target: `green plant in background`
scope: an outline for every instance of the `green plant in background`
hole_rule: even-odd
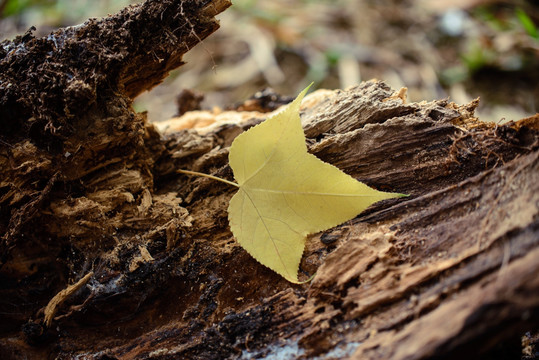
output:
[[[113,13],[130,4],[141,1],[119,0],[96,0],[92,1],[84,0],[7,0],[4,8],[1,14],[2,19],[12,16],[21,16],[28,17],[27,21],[34,23],[33,25],[47,24],[53,26],[61,26],[72,25],[85,20],[90,17],[98,17],[105,16],[109,13]]]
[[[462,60],[466,66],[469,71],[473,73],[479,70],[484,67],[493,65],[499,55],[493,49],[482,44],[479,39],[475,39],[468,44],[468,48],[461,56]]]
[[[473,10],[472,14],[476,19],[489,27],[496,32],[500,32],[507,31],[511,27],[509,23],[504,19],[499,16],[493,11],[491,6],[485,5],[483,6],[479,6]]]
[[[475,73],[487,67],[497,68],[506,71],[520,70],[526,62],[526,52],[520,51],[523,46],[525,47],[526,39],[522,30],[534,40],[539,40],[539,31],[533,21],[522,8],[516,8],[512,11],[496,13],[491,6],[480,6],[471,13],[478,23],[488,27],[491,31],[483,32],[482,36],[473,33],[467,34],[460,54],[461,64],[444,69],[440,74],[440,81],[446,85],[450,85],[467,80]]]
[[[524,29],[528,34],[529,35],[536,40],[539,40],[539,32],[536,26],[530,17],[520,8],[516,8],[515,13],[516,17]]]
[[[283,12],[279,11],[271,11],[276,9],[274,9],[262,7],[257,4],[257,1],[251,0],[241,0],[234,2],[234,8],[237,14],[243,17],[247,21],[260,21],[265,22],[269,24],[277,25],[285,19]]]
[[[8,0],[6,3],[4,8],[1,14],[0,14],[2,18],[8,17],[14,15],[20,14],[30,7],[40,6],[43,5],[47,6],[54,5],[55,1],[49,0]]]

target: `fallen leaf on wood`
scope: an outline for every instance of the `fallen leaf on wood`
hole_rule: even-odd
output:
[[[375,202],[404,195],[377,191],[351,177],[334,166],[324,162],[308,152],[299,114],[300,104],[308,89],[307,87],[297,98],[280,112],[258,125],[239,135],[232,143],[229,154],[229,163],[233,171],[237,184],[211,176],[207,176],[237,186],[239,190],[230,201],[228,209],[230,227],[235,237],[242,247],[258,261],[279,274],[292,283],[300,283],[297,275],[307,235],[331,228],[353,218],[359,213]],[[187,171],[178,170],[185,174],[205,175]]]

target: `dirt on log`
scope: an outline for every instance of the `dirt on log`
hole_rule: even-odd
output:
[[[226,207],[235,189],[208,179],[177,175],[176,169],[200,171],[233,180],[227,157],[232,139],[267,116],[264,112],[232,112],[240,121],[217,123],[203,131],[185,130],[164,135],[131,108],[132,97],[160,82],[172,68],[180,65],[182,54],[218,27],[213,17],[231,4],[227,1],[149,1],[102,20],[96,20],[37,39],[29,33],[3,45],[0,51],[0,224],[1,243],[0,294],[0,351],[3,359],[38,358],[81,359],[150,359],[303,358],[333,359],[520,358],[522,334],[537,331],[539,318],[539,116],[501,125],[483,122],[473,116],[477,102],[459,106],[446,100],[408,104],[403,94],[376,80],[345,90],[314,92],[304,100],[301,116],[310,152],[378,190],[408,193],[410,197],[379,202],[348,223],[309,237],[300,269],[302,276],[316,275],[310,284],[292,285],[251,258],[234,240],[228,226]],[[208,114],[194,112],[183,115],[208,120]]]

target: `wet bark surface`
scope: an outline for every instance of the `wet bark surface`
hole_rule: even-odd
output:
[[[406,193],[411,197],[378,202],[350,222],[309,237],[299,273],[305,277],[317,273],[311,283],[294,286],[253,260],[235,241],[228,227],[227,205],[235,189],[211,180],[176,174],[176,169],[194,170],[233,180],[226,155],[235,136],[267,117],[265,111],[244,113],[245,121],[224,123],[206,131],[185,130],[162,135],[130,107],[133,96],[160,82],[169,70],[181,64],[181,54],[219,26],[212,17],[230,4],[225,1],[152,1],[128,8],[110,18],[55,32],[46,38],[36,39],[29,33],[3,46],[1,57],[0,109],[2,113],[0,143],[1,266],[0,271],[0,349],[5,358],[115,359],[146,358],[263,358],[270,355],[300,358],[412,359],[520,355],[520,335],[537,330],[539,298],[539,225],[539,117],[501,125],[482,122],[473,116],[477,102],[460,106],[445,100],[411,104],[382,82],[367,82],[346,90],[316,92],[304,100],[301,116],[310,152],[378,190]]]

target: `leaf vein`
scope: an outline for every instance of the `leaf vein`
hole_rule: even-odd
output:
[[[245,191],[245,193],[247,197],[250,201],[255,209],[257,213],[258,217],[264,226],[270,238],[281,263],[285,269],[285,270],[290,277],[288,270],[284,261],[283,260],[278,248],[277,247],[275,243],[274,239],[271,233],[268,228],[267,224],[265,223],[264,218],[260,213],[253,200],[247,191]],[[253,236],[254,238],[254,233]]]

